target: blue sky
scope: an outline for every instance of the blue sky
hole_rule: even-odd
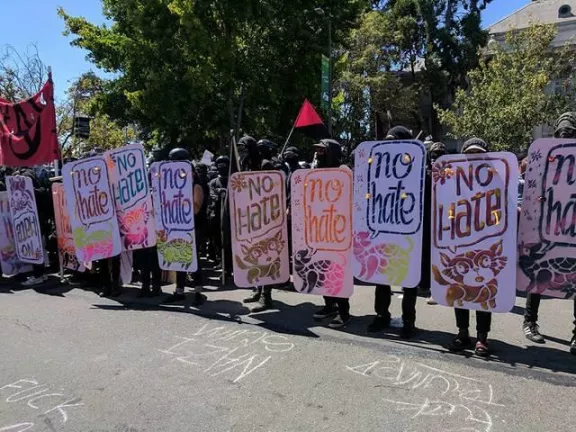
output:
[[[57,7],[62,6],[66,12],[73,16],[83,16],[92,22],[101,23],[105,20],[101,12],[101,5],[100,0],[0,0],[2,4],[3,19],[0,28],[0,45],[9,44],[15,47],[19,51],[24,51],[30,43],[35,43],[39,50],[42,60],[48,65],[52,66],[57,98],[61,98],[70,81],[84,72],[95,67],[85,60],[86,52],[69,45],[70,39],[62,35],[64,28],[63,22],[57,15]],[[483,15],[484,24],[489,25],[493,23],[529,2],[531,0],[493,0]],[[24,13],[24,3],[26,8]]]

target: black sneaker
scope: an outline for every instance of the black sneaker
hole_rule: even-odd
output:
[[[151,293],[150,289],[141,289],[138,295],[139,298],[145,298],[152,297],[152,291]]]
[[[346,318],[340,317],[342,316],[338,314],[327,326],[333,329],[337,329],[341,328],[345,326],[350,322],[351,318],[351,316],[345,317]]]
[[[403,339],[408,339],[412,338],[415,334],[417,330],[414,324],[410,323],[404,323],[404,324],[400,332],[400,337]]]
[[[262,294],[262,290],[260,289],[254,289],[251,294],[247,297],[243,299],[243,303],[247,304],[248,303],[255,303],[260,301],[260,298]]]
[[[478,334],[477,341],[475,348],[475,353],[477,356],[484,357],[489,357],[490,353],[490,351],[488,347],[487,334]]]
[[[571,341],[570,349],[570,353],[574,355],[576,355],[576,336],[574,336]]]
[[[539,326],[535,323],[532,323],[528,322],[524,324],[523,329],[526,338],[531,341],[535,343],[545,344],[545,340],[544,337],[540,334],[539,330]]]
[[[459,333],[456,337],[451,343],[448,347],[449,350],[453,352],[461,352],[470,348],[473,346],[472,341],[468,334],[463,333]]]
[[[192,299],[191,305],[195,307],[202,306],[200,305],[204,304],[208,297],[200,293],[195,293],[194,296],[193,301]]]
[[[338,315],[338,311],[336,307],[332,306],[324,306],[323,308],[313,314],[313,318],[319,320],[326,319],[326,318]]]
[[[181,293],[175,293],[171,295],[162,303],[166,303],[167,304],[180,302],[185,300],[185,294]]]
[[[369,333],[373,333],[380,332],[386,329],[390,326],[390,318],[383,317],[378,315],[374,319],[370,325],[368,326],[367,330]]]

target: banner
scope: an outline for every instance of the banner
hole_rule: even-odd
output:
[[[290,280],[286,208],[286,179],[284,173],[277,171],[235,173],[230,178],[229,183],[234,283],[239,287],[247,287],[262,286],[284,283]]]
[[[1,220],[0,225],[0,263],[3,276],[11,276],[32,271],[32,267],[30,265],[22,263],[17,256],[12,221],[9,206],[9,197],[8,192],[4,191],[0,193],[0,216]]]
[[[0,165],[19,167],[29,167],[46,163],[53,163],[54,159],[59,159],[59,148],[56,127],[56,120],[53,93],[53,85],[51,76],[39,92],[27,100],[17,103],[13,103],[0,99]]]
[[[65,196],[64,185],[61,183],[54,183],[52,186],[52,193],[54,205],[56,231],[60,266],[74,271],[84,272],[86,267],[77,259],[72,233],[72,229]]]
[[[63,166],[63,181],[66,198],[71,224],[76,254],[80,262],[91,262],[119,255],[122,249],[113,196],[111,191],[105,156],[100,155],[69,163]]]
[[[364,282],[413,288],[419,284],[421,278],[423,211],[426,161],[426,153],[424,145],[418,141],[385,141],[383,142],[365,142],[359,145],[355,151],[354,188],[354,235],[352,268],[355,277]]]
[[[29,177],[19,176],[6,176],[6,183],[7,189],[9,196],[9,205],[15,237],[16,253],[19,260],[25,263],[41,265],[45,263],[44,251],[33,185],[32,181]]]
[[[439,158],[432,167],[432,238],[431,255],[432,273],[431,288],[433,297],[439,304],[458,308],[496,312],[509,312],[514,306],[516,290],[517,191],[518,187],[517,157],[511,153],[500,153],[447,155]]]
[[[198,267],[195,239],[192,168],[190,162],[180,161],[158,162],[152,164],[150,168],[152,179],[152,188],[154,204],[157,241],[157,247],[160,265],[163,270],[169,270],[187,272],[195,272]]]
[[[576,298],[576,196],[574,188],[576,183],[576,140],[558,139],[542,139],[534,142],[530,147],[528,155],[528,167],[526,171],[523,200],[519,225],[519,241],[518,290],[567,299]]]
[[[155,246],[156,238],[153,214],[153,210],[145,158],[144,150],[141,144],[131,144],[118,149],[112,150],[106,153],[112,189],[115,200],[116,211],[122,240],[123,250],[134,250]]]
[[[296,290],[302,293],[347,298],[353,294],[353,277],[351,268],[352,252],[352,171],[346,167],[328,169],[298,170],[291,177],[291,209],[293,253],[293,279]]]

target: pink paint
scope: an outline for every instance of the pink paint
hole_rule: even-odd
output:
[[[422,143],[418,141],[386,141],[384,142],[365,142],[360,144],[355,151],[354,188],[354,239],[352,268],[356,278],[368,283],[393,285],[411,288],[419,284],[421,277],[422,242],[426,151]]]
[[[574,194],[576,182],[576,140],[566,139],[539,139],[531,145],[528,154],[528,166],[525,176],[524,192],[519,225],[517,286],[518,290],[560,298],[570,299],[576,297],[576,195]]]
[[[353,277],[350,263],[352,259],[352,171],[346,167],[326,169],[299,170],[294,173],[291,179],[292,203],[291,208],[294,273],[293,277],[295,288],[302,293],[348,298],[353,294]]]
[[[55,183],[52,187],[52,192],[54,205],[56,230],[59,258],[62,267],[81,272],[85,271],[85,267],[78,259],[76,255],[71,226],[65,196],[64,187],[62,183]]]
[[[134,250],[154,246],[156,242],[152,201],[149,185],[148,176],[143,146],[139,144],[132,144],[107,152],[106,156],[110,174],[110,179],[115,200],[116,209],[122,242],[123,250]]]
[[[509,312],[514,306],[516,290],[517,197],[518,181],[517,160],[514,154],[506,152],[495,153],[446,155],[439,158],[432,168],[431,289],[434,299],[440,304],[451,307],[501,313]]]

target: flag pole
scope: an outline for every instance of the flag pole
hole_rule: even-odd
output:
[[[282,156],[286,148],[293,133],[295,129],[295,127],[297,120],[296,121],[293,125],[291,130],[285,143],[279,155]]]

